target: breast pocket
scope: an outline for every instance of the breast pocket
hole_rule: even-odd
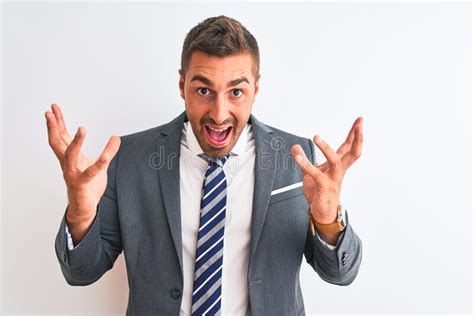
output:
[[[283,253],[294,258],[296,262],[301,259],[304,249],[308,227],[308,215],[307,217],[308,204],[304,194],[303,187],[294,185],[287,190],[279,190],[280,188],[273,189],[274,194],[270,196],[268,211],[265,221],[265,225],[268,229],[268,233],[272,240],[272,243],[278,245],[274,250],[280,255]]]
[[[272,194],[270,198],[269,204],[273,204],[282,201],[298,196],[304,194],[304,192],[303,187],[301,183],[295,183],[281,188],[277,188],[273,190],[272,189]]]

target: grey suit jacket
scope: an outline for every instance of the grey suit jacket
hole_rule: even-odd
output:
[[[126,315],[179,315],[183,287],[181,222],[180,199],[185,197],[180,196],[179,173],[180,143],[183,123],[187,118],[184,112],[169,123],[150,129],[121,137],[121,147],[109,166],[107,188],[97,207],[97,214],[91,227],[84,239],[72,250],[68,250],[64,214],[55,241],[55,249],[62,272],[69,285],[84,286],[94,283],[107,271],[112,268],[117,257],[123,250],[126,264],[129,287],[129,298]],[[303,256],[323,280],[338,285],[348,285],[356,278],[362,258],[362,248],[360,240],[349,223],[341,234],[334,251],[327,248],[315,237],[311,236],[307,214],[308,206],[302,186],[276,194],[271,195],[271,191],[302,181],[302,175],[289,150],[293,144],[300,144],[308,157],[315,161],[314,149],[311,141],[263,124],[252,115],[249,120],[252,125],[256,148],[255,179],[251,225],[251,240],[247,280],[251,313],[255,315],[301,315],[305,313],[299,278],[299,274]]]

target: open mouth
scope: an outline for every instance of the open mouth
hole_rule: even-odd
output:
[[[208,143],[214,147],[223,147],[227,144],[232,127],[233,126],[229,126],[225,128],[217,128],[206,125],[204,125],[205,129],[205,132]]]

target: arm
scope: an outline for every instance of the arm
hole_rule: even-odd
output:
[[[345,213],[347,226],[340,234],[333,250],[327,247],[319,240],[317,235],[312,236],[309,222],[307,237],[304,254],[307,261],[324,281],[339,285],[349,285],[356,277],[361,263],[362,255],[362,244],[360,239],[354,231],[349,223],[347,212]]]
[[[51,111],[45,112],[48,135],[48,142],[60,164],[66,185],[68,197],[68,205],[62,219],[55,241],[55,250],[63,274],[67,282],[71,285],[88,285],[99,279],[106,271],[110,269],[122,249],[117,211],[116,185],[117,155],[121,141],[119,137],[115,135],[111,137],[100,155],[97,159],[90,159],[81,152],[81,148],[84,142],[86,133],[86,129],[80,126],[72,139],[67,129],[62,112],[57,104],[51,104]],[[68,238],[66,232],[66,223],[71,236],[71,243],[68,251]],[[73,244],[72,240],[78,245],[72,249]]]
[[[98,280],[107,271],[111,269],[116,259],[122,250],[115,186],[116,156],[111,162],[107,170],[108,176],[107,187],[105,192],[97,206],[97,212],[92,225],[84,237],[75,247],[72,243],[72,237],[68,249],[68,235],[66,231],[67,222],[66,217],[67,207],[63,217],[55,241],[55,251],[63,274],[68,284],[82,286],[91,284]]]
[[[332,247],[324,242],[317,232],[313,235],[311,231],[311,226],[308,222],[308,231],[304,254],[307,262],[309,263],[322,279],[330,283],[340,285],[349,285],[356,277],[361,263],[362,255],[362,244],[360,239],[354,231],[349,222],[347,211],[344,214],[346,222],[346,228],[340,233],[334,246]],[[309,156],[313,164],[316,164],[316,158],[313,143],[309,141]]]

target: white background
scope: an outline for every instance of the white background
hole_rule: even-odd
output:
[[[252,113],[265,123],[302,136],[311,137],[317,132],[335,148],[341,144],[356,117],[365,116],[363,155],[346,174],[341,198],[348,211],[351,224],[363,242],[363,258],[357,279],[347,288],[326,283],[303,261],[301,279],[307,313],[441,313],[470,312],[472,292],[471,117],[471,4],[426,3],[345,3],[177,4],[166,3],[118,4],[2,3],[2,117],[1,121],[2,161],[2,220],[1,224],[2,286],[1,313],[76,313],[125,314],[129,287],[122,253],[112,269],[93,285],[85,287],[70,287],[62,276],[54,249],[54,241],[66,204],[66,192],[59,164],[48,145],[44,113],[53,101],[61,105],[71,134],[81,125],[87,129],[85,153],[97,156],[112,134],[123,135],[166,123],[185,109],[177,87],[182,44],[187,31],[206,17],[224,14],[240,20],[258,40],[261,56],[261,89]]]

